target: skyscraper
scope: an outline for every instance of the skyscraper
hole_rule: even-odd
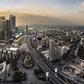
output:
[[[4,30],[3,25],[3,21],[5,21],[5,17],[3,16],[1,16],[0,19],[0,40],[3,40],[4,39],[4,35],[3,28]]]
[[[2,20],[2,24],[3,32],[3,40],[7,40],[10,39],[10,21],[8,20]]]
[[[11,35],[13,38],[15,34],[16,24],[16,17],[12,15],[9,16],[10,24]]]
[[[14,28],[14,25],[15,25],[15,19],[14,19],[11,16],[10,19],[7,20],[7,19],[5,19],[5,17],[3,16],[0,17],[0,40],[9,40],[12,37],[12,32],[10,28],[16,29]],[[11,20],[11,21],[10,20]],[[14,20],[14,21],[13,21]],[[13,27],[12,26],[13,26]],[[14,34],[14,33],[13,34]]]
[[[3,40],[3,32],[2,23],[2,19],[0,17],[0,40]]]
[[[2,20],[2,24],[3,32],[3,39],[6,40],[7,40],[7,20]]]
[[[6,17],[2,16],[1,15],[0,20],[5,20],[5,18]]]
[[[55,40],[54,39],[50,39],[49,42],[49,49],[50,57],[50,61],[52,61],[55,57]]]
[[[28,25],[26,25],[26,34],[28,34]]]

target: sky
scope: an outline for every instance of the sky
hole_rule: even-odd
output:
[[[29,13],[30,15],[34,15],[34,18],[38,16],[40,18],[41,16],[40,22],[41,20],[41,18],[43,22],[44,20],[45,21],[45,18],[44,19],[41,17],[48,17],[48,19],[52,17],[52,19],[56,18],[62,20],[61,22],[59,20],[59,23],[61,23],[65,21],[66,24],[66,21],[70,22],[72,25],[72,23],[75,24],[79,24],[84,25],[84,0],[0,0],[0,13],[3,14],[7,12],[13,13],[11,12],[19,13],[18,16],[22,16],[21,17],[21,19],[23,15],[24,17],[24,13],[26,13],[26,17],[28,17]],[[19,18],[18,22],[19,20],[20,22],[20,17]],[[26,21],[28,20],[24,20],[24,22]],[[55,21],[54,19],[52,22]],[[24,18],[27,19],[29,18]],[[50,23],[50,20],[49,21]]]

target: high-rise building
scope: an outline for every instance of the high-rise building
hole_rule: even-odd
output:
[[[49,49],[50,61],[52,61],[55,57],[55,40],[54,39],[50,39],[49,42]]]
[[[49,48],[49,39],[50,38],[46,37],[42,39],[41,43],[42,47],[46,49]]]
[[[0,19],[0,40],[3,40],[4,39],[4,35],[3,28],[4,30],[3,25],[3,21],[5,21],[5,17],[3,16],[1,16]]]
[[[26,25],[26,34],[28,34],[28,25]]]
[[[56,59],[59,59],[65,54],[69,51],[69,47],[67,46],[58,46],[55,48],[55,52],[56,56],[55,55]]]
[[[16,17],[12,15],[9,16],[10,24],[11,36],[14,37],[15,35],[15,33],[16,29],[15,31],[16,27]]]
[[[2,24],[2,20],[0,18],[0,40],[3,40],[3,31]]]
[[[2,24],[3,32],[3,39],[6,40],[7,40],[7,20],[2,20]]]
[[[8,20],[2,20],[2,24],[3,32],[3,40],[8,40],[10,37],[10,21]]]
[[[8,39],[12,38],[11,37],[11,33],[10,26],[10,20],[7,20],[7,27],[8,35]]]
[[[15,16],[11,15],[10,16],[8,20],[4,18],[6,17],[2,16],[0,18],[0,40],[7,40],[14,36],[15,34],[16,24],[16,20]]]
[[[1,15],[0,20],[5,20],[5,18],[6,17],[2,16]]]

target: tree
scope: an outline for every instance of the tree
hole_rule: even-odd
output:
[[[24,82],[27,78],[27,76],[25,72],[24,71],[22,78],[22,79]]]
[[[16,82],[18,82],[22,80],[22,72],[20,71],[15,71],[12,76],[13,80]]]
[[[17,66],[15,64],[11,64],[11,66],[14,71],[18,71],[19,70]]]

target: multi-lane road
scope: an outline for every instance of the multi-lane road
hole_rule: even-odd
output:
[[[64,79],[68,79],[65,74],[65,75],[61,72],[63,67],[64,67],[62,66],[58,68],[58,72],[57,73],[55,73],[55,67],[50,63],[47,60],[45,60],[41,53],[35,48],[34,44],[35,45],[31,37],[30,40],[28,42],[29,42],[29,47],[30,49],[29,50],[30,50],[30,53],[38,65],[41,67],[42,70],[46,73],[47,72],[49,73],[49,80],[53,82],[53,84],[67,84],[67,81],[65,82],[65,80],[63,80],[63,77],[64,77]],[[75,47],[76,50],[78,44],[78,46],[80,41],[79,39],[72,44],[70,48],[71,48],[69,53],[68,53],[68,55],[66,54],[67,56],[66,57],[68,56],[69,57],[70,52],[72,52],[73,47]],[[76,84],[81,84],[77,80],[73,80],[74,83],[76,83]],[[70,78],[70,80],[73,78]],[[67,60],[67,57],[66,60]],[[67,61],[64,61],[67,62]],[[62,78],[61,78],[62,75]],[[74,54],[74,53],[73,53]],[[62,67],[62,68],[61,68]],[[61,69],[61,70],[60,69]]]
[[[30,40],[30,44],[28,44],[30,49],[29,48],[30,52],[29,50],[30,53],[33,57],[36,62],[46,74],[47,71],[49,74],[49,80],[53,82],[53,84],[66,84],[66,82],[65,82],[58,76],[57,75],[54,70],[56,68],[52,69],[53,67],[47,63],[47,62],[42,59],[41,55],[34,46],[31,38]],[[29,40],[28,41],[29,43]]]
[[[55,73],[55,67],[52,66],[51,63],[50,63],[46,60],[44,58],[40,52],[34,47],[34,43],[31,38],[33,36],[25,36],[27,37],[23,37],[25,38],[27,42],[26,41],[28,49],[31,55],[36,62],[46,74],[48,71],[49,75],[49,80],[53,82],[53,84],[66,84],[68,83],[64,81],[59,75],[59,74]],[[66,75],[62,74],[60,75],[62,75],[66,78],[68,78],[64,76]],[[19,66],[22,70],[22,66],[19,65]],[[28,82],[24,84],[26,84],[29,82],[27,81],[25,82]],[[16,83],[12,83],[10,84],[14,84]],[[60,72],[59,70],[58,73]],[[22,84],[24,83],[19,83]],[[75,44],[74,46],[76,46]],[[20,62],[19,64],[21,64]],[[28,72],[27,70],[26,72]],[[23,70],[24,70],[24,69],[23,68]],[[29,73],[28,74],[29,76]]]

